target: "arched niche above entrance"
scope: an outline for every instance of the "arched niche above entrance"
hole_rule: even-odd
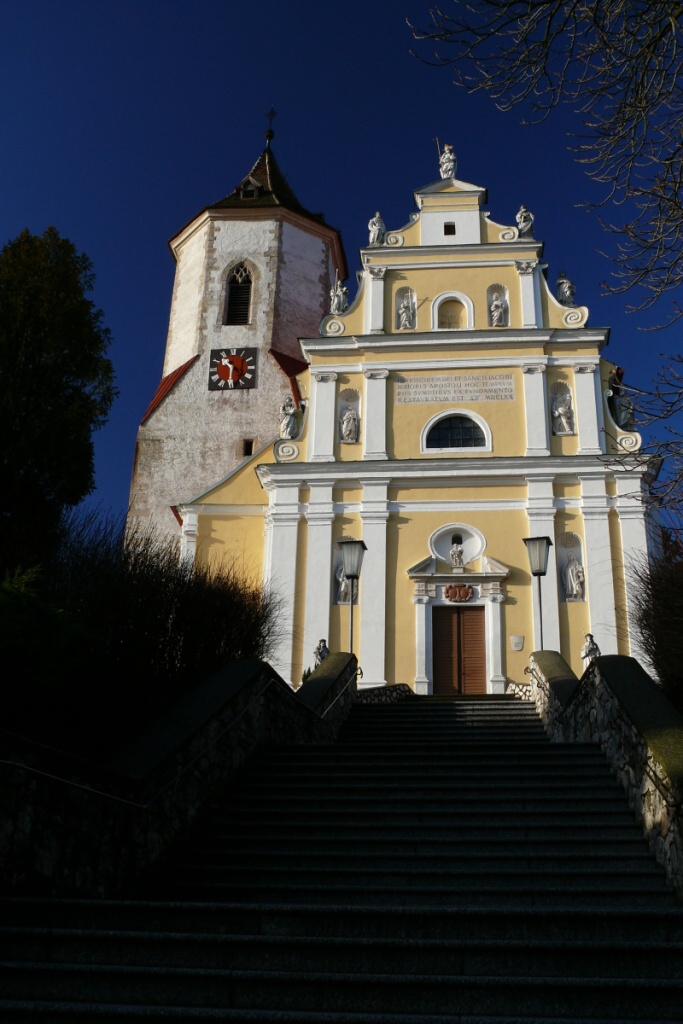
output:
[[[483,534],[471,525],[462,523],[452,523],[441,527],[432,534],[429,539],[429,549],[432,555],[437,561],[450,565],[454,564],[450,553],[454,547],[462,549],[459,555],[453,556],[464,566],[470,565],[480,559],[486,549],[486,540]]]

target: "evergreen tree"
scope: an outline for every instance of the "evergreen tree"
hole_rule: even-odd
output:
[[[116,394],[112,365],[106,354],[112,337],[103,323],[103,314],[86,295],[93,289],[94,276],[90,259],[50,226],[41,237],[25,230],[0,251],[0,569],[36,564],[48,557],[59,535],[64,510],[78,504],[94,487],[93,431],[103,425]]]

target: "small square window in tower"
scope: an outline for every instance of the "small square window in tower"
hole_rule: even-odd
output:
[[[250,272],[244,264],[240,263],[229,275],[227,283],[224,325],[242,325],[250,323],[252,280]]]

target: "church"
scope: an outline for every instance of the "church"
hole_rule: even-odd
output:
[[[331,651],[348,649],[350,611],[363,687],[406,682],[418,693],[503,693],[509,683],[522,681],[532,650],[558,650],[579,676],[584,635],[591,633],[603,654],[640,654],[633,629],[627,556],[648,556],[647,467],[637,454],[641,443],[617,365],[604,358],[610,330],[589,326],[589,310],[576,302],[574,284],[561,270],[550,274],[532,211],[521,206],[514,225],[495,222],[487,208],[487,189],[457,178],[454,150],[446,145],[434,167],[435,180],[413,191],[414,211],[401,227],[386,227],[379,210],[369,217],[367,246],[361,250],[353,296],[339,232],[302,206],[277,165],[268,132],[266,147],[249,173],[226,198],[204,209],[169,242],[176,267],[163,377],[139,429],[131,493],[131,517],[178,538],[182,557],[200,562],[234,562],[279,594],[280,641],[270,663],[296,688],[323,638]],[[359,581],[345,578],[339,541],[349,537],[364,541],[366,549]],[[526,543],[532,537],[550,541],[546,575],[533,577]]]

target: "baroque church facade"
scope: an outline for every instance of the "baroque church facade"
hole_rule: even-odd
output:
[[[280,594],[281,640],[270,662],[295,687],[322,637],[331,650],[346,650],[351,600],[354,604],[354,649],[363,670],[363,686],[406,681],[418,692],[500,693],[523,676],[530,652],[542,646],[559,651],[579,675],[584,634],[593,633],[602,653],[639,654],[632,625],[627,556],[648,556],[646,465],[636,456],[641,443],[617,367],[604,357],[610,331],[588,326],[588,309],[575,303],[573,283],[561,272],[553,293],[531,212],[521,207],[514,226],[494,222],[485,208],[486,189],[458,179],[451,147],[443,150],[436,180],[414,192],[415,211],[403,227],[387,231],[379,213],[370,219],[368,246],[361,250],[357,293],[349,305],[344,252],[337,232],[301,206],[276,165],[269,141],[253,169],[228,197],[202,212],[170,242],[177,264],[163,379],[140,427],[131,495],[131,514],[179,537],[183,557],[203,562],[235,560]],[[367,549],[358,586],[344,579],[339,541],[347,536],[364,540]],[[541,586],[532,578],[524,539],[547,536],[553,545]]]

